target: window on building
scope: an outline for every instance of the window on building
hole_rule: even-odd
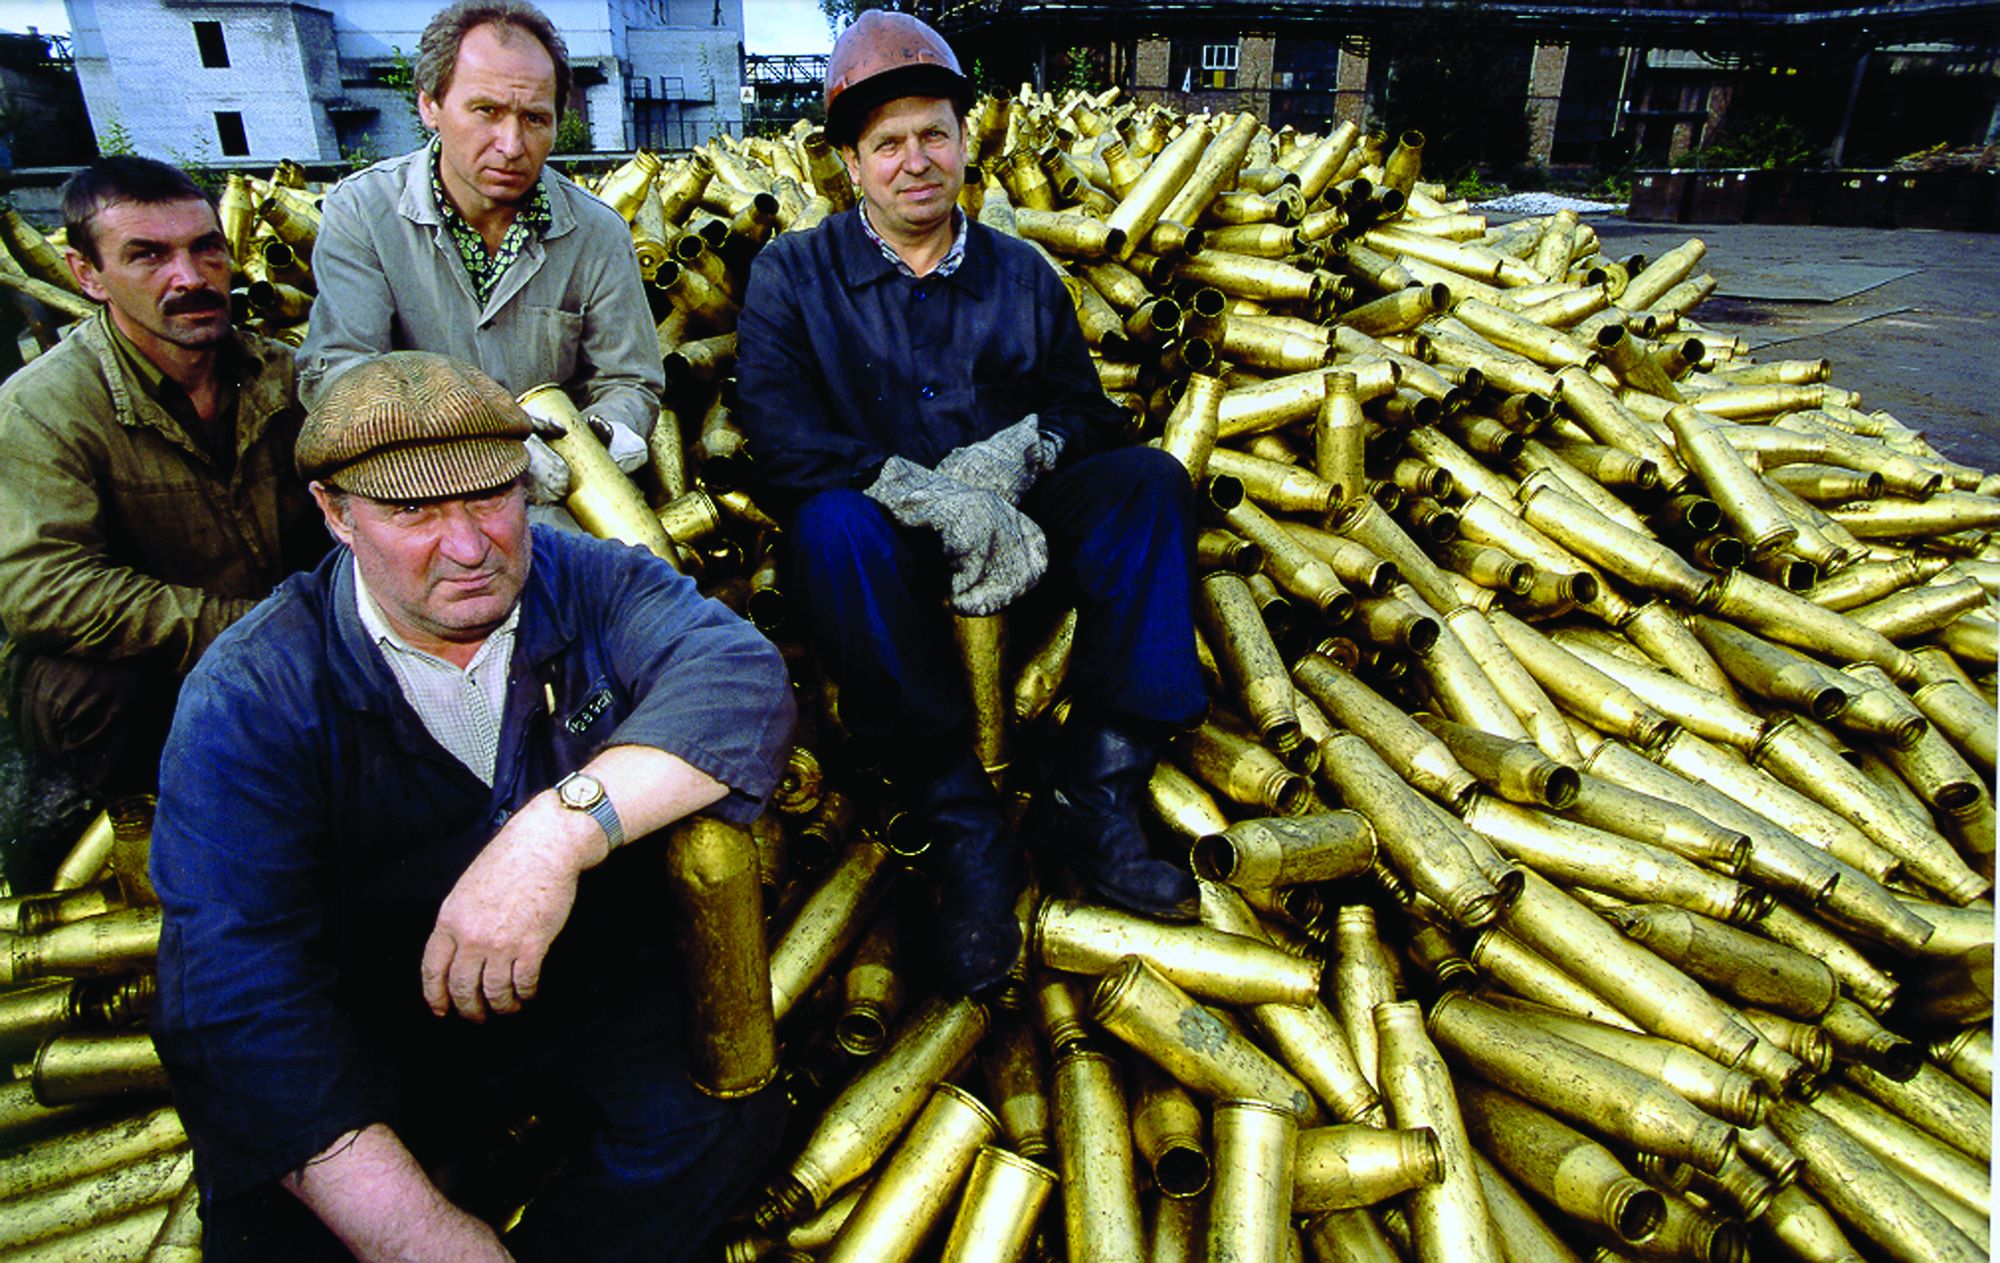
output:
[[[219,111],[214,114],[221,152],[224,157],[248,156],[249,150],[242,114],[235,111]]]
[[[230,62],[221,23],[217,21],[194,21],[192,24],[203,68],[229,68]]]
[[[1199,43],[1189,40],[1173,40],[1170,50],[1168,87],[1182,92],[1234,88],[1237,82],[1238,44],[1233,42],[1225,44]]]

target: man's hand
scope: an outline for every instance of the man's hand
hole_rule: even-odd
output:
[[[935,470],[976,490],[990,491],[1015,507],[1043,473],[1053,468],[1062,449],[1061,437],[1040,433],[1038,415],[1030,413],[1024,419],[980,441],[949,452]]]
[[[579,874],[608,855],[608,842],[590,816],[561,807],[551,791],[534,797],[499,831],[467,868],[444,901],[423,956],[421,974],[424,997],[434,1013],[442,1017],[453,1011],[472,1021],[483,1021],[488,1013],[513,1014],[537,993],[543,959],[573,908]]]
[[[538,433],[523,440],[529,463],[529,497],[532,504],[557,504],[566,499],[571,487],[572,475],[567,463]]]
[[[625,424],[597,416],[587,416],[587,421],[593,434],[603,442],[614,464],[623,472],[631,473],[645,465],[648,459],[648,445],[646,440]]]
[[[951,573],[953,606],[959,613],[976,616],[995,613],[1032,588],[1047,568],[1047,542],[1039,527],[993,491],[976,489],[900,457],[890,457],[865,493],[882,505],[901,525],[937,531]]]

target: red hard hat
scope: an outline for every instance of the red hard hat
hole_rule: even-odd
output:
[[[837,146],[853,144],[869,111],[884,102],[907,96],[929,96],[952,99],[962,112],[970,107],[974,90],[948,43],[932,28],[912,15],[872,8],[862,13],[839,37],[831,51],[824,93],[827,139]]]

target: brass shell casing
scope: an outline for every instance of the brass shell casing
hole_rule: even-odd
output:
[[[1612,1135],[1633,1148],[1690,1162],[1705,1170],[1716,1171],[1734,1149],[1734,1130],[1639,1071],[1543,1029],[1514,1021],[1514,1014],[1458,993],[1443,995],[1430,1014],[1429,1027],[1433,1037],[1487,1080],[1560,1117]]]
[[[1055,1069],[1056,1129],[1068,1253],[1074,1263],[1144,1263],[1145,1241],[1137,1194],[1130,1123],[1114,1065],[1102,1052],[1072,1051],[1059,1056]]]
[[[168,1085],[167,1077],[149,1032],[137,1031],[116,1033],[88,1032],[59,1035],[43,1045],[35,1057],[31,1075],[35,1100],[46,1107],[127,1095],[164,1092]]]
[[[1292,1211],[1297,1214],[1364,1207],[1442,1178],[1442,1158],[1434,1135],[1428,1127],[1392,1130],[1356,1124],[1307,1129],[1298,1133],[1294,1162]]]
[[[1204,1116],[1185,1089],[1159,1069],[1149,1064],[1140,1067],[1131,1102],[1132,1131],[1136,1154],[1150,1170],[1154,1185],[1164,1197],[1195,1198],[1210,1188],[1212,1165],[1204,1137]]]
[[[22,982],[52,976],[77,977],[113,976],[152,965],[156,956],[163,918],[157,906],[108,912],[32,934],[0,934],[0,983]]]
[[[1805,1161],[1805,1186],[1888,1255],[1908,1263],[1969,1263],[1987,1258],[1987,1252],[1966,1237],[1944,1214],[1921,1196],[1912,1197],[1903,1181],[1869,1150],[1839,1127],[1804,1105],[1783,1101],[1772,1109],[1772,1127]]]
[[[1299,958],[1272,946],[1201,926],[1168,924],[1103,907],[1059,899],[1047,899],[1037,913],[1031,935],[1033,955],[1050,968],[1095,975],[1116,967],[1127,957],[1141,958],[1168,980],[1198,996],[1232,1004],[1272,1002],[1305,1005],[1317,999],[1323,961]]]
[[[922,1089],[940,1082],[977,1045],[989,1022],[984,1008],[973,1000],[937,998],[906,1020],[888,1049],[826,1108],[801,1152],[793,1160],[756,1215],[761,1227],[788,1221],[826,1205],[839,1190],[866,1172],[891,1146],[928,1097]]]
[[[123,1218],[140,1208],[158,1205],[164,1217],[164,1206],[188,1180],[193,1170],[193,1154],[183,1147],[143,1157],[129,1164],[86,1175],[57,1186],[0,1202],[0,1248],[11,1252],[39,1242],[49,1242]],[[140,1248],[151,1237],[153,1228],[139,1239]]]
[[[1474,1144],[1510,1176],[1566,1213],[1604,1229],[1621,1242],[1637,1244],[1654,1236],[1666,1214],[1662,1195],[1632,1175],[1609,1149],[1519,1097],[1472,1080],[1458,1087],[1459,1102],[1467,1130]]]
[[[948,1083],[938,1085],[823,1257],[830,1263],[903,1263],[917,1253],[932,1227],[946,1213],[980,1149],[995,1136],[999,1124],[989,1109],[965,1090]]]
[[[1214,1196],[1210,1199],[1206,1239],[1208,1259],[1281,1260],[1290,1231],[1289,1220],[1293,1202],[1293,1156],[1299,1124],[1296,1115],[1286,1106],[1261,1100],[1232,1099],[1216,1103],[1213,1118],[1216,1166]]]
[[[1447,1260],[1499,1263],[1506,1257],[1486,1207],[1470,1143],[1456,1101],[1448,1068],[1425,1032],[1421,1009],[1412,1001],[1379,1005],[1375,1012],[1381,1047],[1381,1086],[1393,1125],[1400,1129],[1427,1128],[1432,1132],[1441,1157],[1442,1175],[1438,1182],[1418,1186],[1405,1198],[1416,1256],[1420,1263],[1443,1263]]]
[[[957,1215],[940,1256],[940,1263],[1016,1263],[1027,1256],[1044,1205],[1060,1184],[1056,1173],[1033,1161],[990,1145],[981,1147],[974,1160]]]
[[[1306,1122],[1316,1121],[1320,1113],[1303,1083],[1140,958],[1129,957],[1105,974],[1096,991],[1091,1012],[1097,1023],[1134,1046],[1179,1081],[1206,1096],[1218,1099],[1238,1097],[1271,1101],[1289,1106]]]
[[[726,1099],[752,1094],[766,1086],[777,1073],[777,1049],[769,962],[765,947],[757,855],[748,833],[722,821],[700,815],[673,828],[666,847],[670,897],[675,907],[675,939],[690,986],[694,1039],[690,1075],[697,1088],[709,1095]]]
[[[774,1018],[781,1021],[794,1005],[808,993],[845,948],[866,928],[870,911],[887,886],[889,851],[880,842],[864,837],[851,844],[838,866],[828,872],[770,951],[770,980]]]
[[[564,430],[563,436],[546,440],[571,469],[571,489],[564,505],[590,533],[643,547],[671,565],[677,565],[675,550],[660,521],[629,478],[612,462],[608,451],[594,435],[560,385],[548,384],[531,389],[520,396],[520,406],[531,414],[558,423]]]
[[[1269,817],[1235,822],[1221,833],[1198,841],[1191,854],[1194,870],[1200,877],[1247,887],[1271,887],[1343,879],[1366,871],[1376,860],[1375,830],[1361,814],[1344,810],[1297,817]]]

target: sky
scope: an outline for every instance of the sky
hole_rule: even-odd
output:
[[[831,37],[827,21],[816,0],[743,0],[746,50],[752,53],[824,53],[831,49]],[[44,32],[68,32],[69,20],[62,0],[0,0],[0,30],[24,31],[30,25]]]

